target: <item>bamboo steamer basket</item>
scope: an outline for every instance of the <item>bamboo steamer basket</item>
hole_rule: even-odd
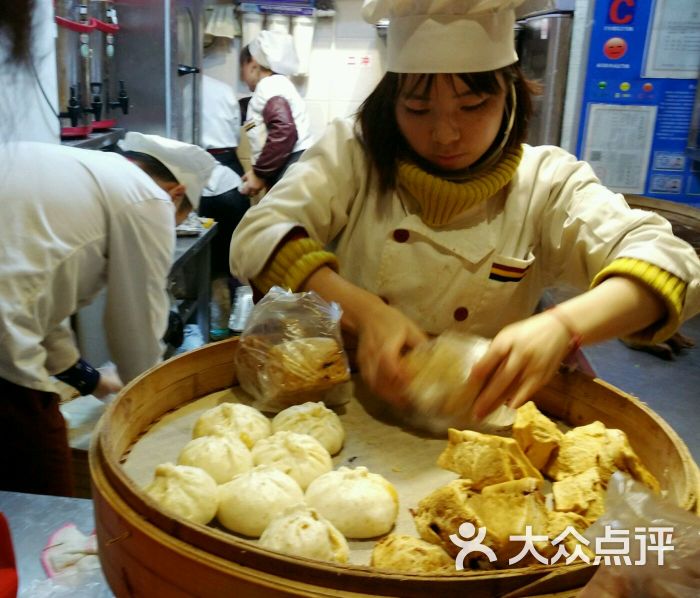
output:
[[[253,598],[285,596],[372,596],[509,597],[541,595],[571,596],[592,577],[596,567],[582,563],[562,566],[551,565],[440,576],[392,574],[352,565],[337,565],[273,553],[215,528],[190,523],[163,513],[125,472],[122,465],[135,442],[160,418],[195,399],[229,388],[236,383],[232,361],[239,342],[235,338],[199,348],[154,367],[124,388],[99,422],[90,447],[89,460],[99,553],[105,576],[117,597],[175,598],[188,596]],[[561,374],[534,397],[538,407],[546,413],[576,427],[599,419],[608,426],[625,430],[634,449],[675,503],[687,510],[696,509],[698,493],[698,471],[686,446],[664,420],[635,398],[602,381],[578,373]]]

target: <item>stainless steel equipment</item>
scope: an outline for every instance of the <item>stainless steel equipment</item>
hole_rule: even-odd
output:
[[[91,130],[91,121],[90,114],[93,110],[90,101],[90,35],[94,30],[94,22],[89,18],[87,2],[80,3],[73,0],[59,0],[55,6],[55,18],[57,25],[56,53],[58,80],[58,94],[60,113],[62,120],[61,135],[69,137],[87,135]]]
[[[542,95],[533,97],[535,112],[529,128],[528,143],[535,145],[560,145],[570,50],[573,16],[571,11],[557,11],[533,14],[517,21],[517,43],[521,67],[526,78],[537,82],[543,86]]]
[[[114,63],[119,27],[115,3],[110,0],[90,0],[88,7],[88,13],[95,28],[90,37],[91,51],[90,55],[91,93],[93,108],[100,108],[93,111],[94,118],[93,127],[97,129],[105,129],[116,126],[117,122],[116,118],[118,114],[128,114],[129,102],[125,81],[121,79],[117,80]]]
[[[152,134],[157,134],[195,144],[199,142],[201,84],[199,75],[202,60],[203,0],[165,0],[158,2],[143,0],[119,0],[119,51],[115,57],[116,68],[121,77],[129,79],[130,112],[119,121],[128,129]]]

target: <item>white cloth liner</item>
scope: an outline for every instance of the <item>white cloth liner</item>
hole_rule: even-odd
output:
[[[213,6],[207,7],[205,16],[206,20],[204,31],[204,44],[208,45],[213,42],[216,37],[231,39],[241,35],[241,31],[240,26],[234,12],[235,8],[232,4],[224,6]]]

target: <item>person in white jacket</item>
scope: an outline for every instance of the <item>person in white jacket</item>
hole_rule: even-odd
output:
[[[0,203],[3,207],[0,256],[0,452],[4,455],[0,469],[0,487],[5,490],[67,495],[72,493],[70,449],[53,376],[75,387],[81,393],[104,397],[161,360],[169,310],[166,280],[173,261],[176,222],[182,222],[197,201],[216,161],[199,147],[207,161],[199,162],[164,138],[128,133],[124,148],[129,158],[117,154],[30,142],[0,143]],[[106,286],[105,328],[109,350],[121,380],[97,371],[80,357],[68,318],[92,299]]]
[[[240,53],[241,76],[253,94],[248,104],[243,128],[249,140],[252,166],[243,176],[244,184],[240,191],[248,195],[255,195],[265,189],[271,188],[312,143],[308,114],[305,103],[288,77],[297,72],[298,62],[291,35],[273,31],[261,31]]]
[[[222,81],[207,75],[201,75],[202,91],[201,146],[211,154],[218,162],[231,169],[240,177],[244,174],[243,167],[238,157],[237,150],[239,144],[241,124],[241,115],[240,106],[232,87]]]
[[[650,342],[669,337],[683,321],[700,311],[700,263],[692,247],[673,235],[669,223],[655,213],[630,209],[622,196],[604,188],[590,167],[556,146],[532,147],[524,143],[531,103],[529,88],[517,65],[512,32],[516,0],[441,1],[410,3],[394,0],[366,0],[363,10],[369,23],[388,17],[387,73],[361,107],[356,120],[336,121],[262,201],[248,211],[234,235],[230,256],[232,272],[264,293],[274,284],[295,290],[313,290],[341,305],[343,330],[356,337],[358,369],[371,389],[385,399],[400,403],[409,380],[401,358],[405,351],[446,330],[470,332],[493,338],[490,348],[472,370],[472,381],[482,388],[472,408],[472,416],[483,417],[500,404],[521,405],[552,377],[562,360],[579,345],[621,336]],[[545,287],[569,283],[585,292],[542,313],[534,313]]]

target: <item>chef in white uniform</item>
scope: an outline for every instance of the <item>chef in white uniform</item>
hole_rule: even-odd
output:
[[[399,400],[408,381],[401,359],[402,352],[447,329],[476,333],[494,338],[489,350],[473,370],[474,382],[485,384],[473,407],[475,416],[482,417],[504,401],[518,407],[553,376],[561,361],[577,346],[623,335],[650,342],[669,337],[681,322],[700,311],[700,264],[693,248],[673,235],[669,223],[654,213],[629,209],[623,197],[603,187],[590,167],[558,147],[532,147],[524,143],[531,104],[529,88],[516,64],[512,32],[516,0],[464,0],[412,3],[395,0],[367,0],[364,9],[369,23],[388,16],[387,73],[359,110],[357,120],[337,120],[260,203],[249,210],[236,231],[231,248],[231,271],[264,293],[275,283],[294,290],[312,289],[342,305],[344,330],[356,336],[358,366],[372,390],[389,400]],[[542,314],[533,313],[545,287],[570,283],[585,292]]]
[[[242,192],[253,196],[266,188],[271,188],[312,143],[308,114],[305,103],[288,77],[298,70],[298,62],[292,38],[289,34],[272,31],[262,31],[240,53],[241,77],[253,93],[247,108],[246,119],[243,127],[250,145],[252,169],[245,173]]]
[[[244,172],[237,153],[240,138],[241,120],[240,106],[232,87],[224,82],[207,75],[201,75],[202,91],[201,146],[209,152],[217,161],[233,170],[237,175],[242,176]]]
[[[198,147],[207,160],[205,164],[164,138],[128,133],[125,148],[133,151],[132,162],[120,155],[47,144],[24,142],[0,144],[0,204],[3,208],[0,254],[0,452],[5,456],[0,467],[1,489],[56,494],[70,494],[72,486],[67,436],[52,375],[72,385],[82,393],[102,396],[119,389],[121,382],[101,374],[80,357],[68,319],[106,286],[105,328],[109,350],[122,382],[128,382],[161,360],[169,306],[167,278],[173,259],[176,221],[182,221],[197,202],[215,161]]]

